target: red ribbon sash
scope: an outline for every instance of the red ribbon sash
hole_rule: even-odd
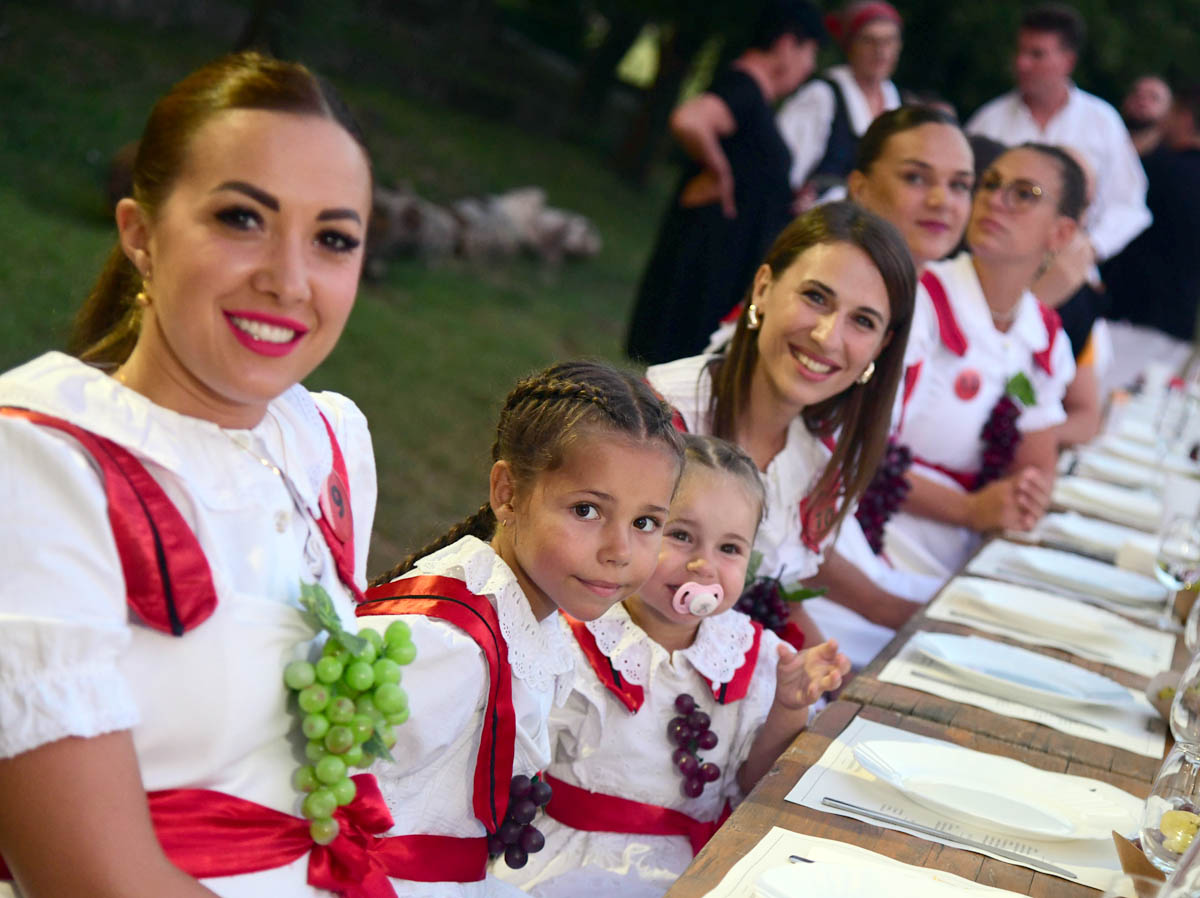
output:
[[[353,777],[357,790],[355,800],[334,812],[341,828],[339,836],[328,847],[314,844],[308,830],[311,822],[226,793],[201,789],[175,789],[152,792],[147,795],[154,829],[164,852],[172,863],[198,880],[252,873],[287,865],[309,853],[308,883],[344,898],[395,898],[395,892],[388,879],[386,841],[376,836],[392,827],[392,819],[373,776],[362,774]],[[0,880],[12,877],[0,860]]]
[[[679,811],[606,794],[591,792],[544,774],[543,778],[553,788],[553,795],[545,810],[552,819],[578,830],[593,832],[610,832],[641,835],[684,836],[688,838],[694,854],[698,853],[731,813],[728,803],[716,821],[699,821]]]
[[[0,407],[0,415],[25,419],[34,424],[62,431],[77,441],[99,466],[108,506],[108,515],[125,579],[127,603],[139,619],[154,630],[179,636],[203,623],[216,609],[217,599],[206,557],[192,530],[169,497],[140,462],[124,447],[59,418],[28,410]]]
[[[436,576],[414,576],[368,589],[365,601],[355,609],[358,616],[419,614],[444,620],[462,630],[478,644],[487,661],[490,683],[482,736],[473,779],[473,811],[488,832],[496,832],[507,810],[516,738],[516,727],[507,649],[494,608],[486,598],[470,592],[459,579]],[[393,876],[418,881],[477,881],[485,878],[487,859],[486,838],[465,839],[423,835],[408,835],[384,839],[394,846],[387,849],[392,860],[388,868]]]
[[[355,552],[349,480],[344,458],[331,426],[324,414],[318,410],[327,433],[332,453],[332,472],[331,481],[339,487],[343,494],[344,503],[339,507],[328,507],[325,503],[321,505],[322,516],[316,523],[331,553],[340,580],[359,602],[364,601],[364,594],[355,581],[354,564]],[[341,513],[336,527],[330,519],[331,515]],[[345,534],[344,539],[338,532]]]

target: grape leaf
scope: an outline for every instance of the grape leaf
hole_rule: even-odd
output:
[[[300,581],[300,603],[307,612],[315,629],[328,631],[344,647],[354,655],[361,653],[366,648],[366,640],[345,630],[329,596],[325,589],[318,583],[307,583]]]
[[[371,755],[382,760],[386,760],[390,762],[395,762],[389,750],[376,730],[368,739],[363,742],[362,746],[364,753]]]
[[[828,590],[823,587],[811,588],[795,585],[790,589],[780,587],[780,595],[786,602],[801,602],[811,598],[820,597],[824,596]]]
[[[1031,382],[1024,372],[1018,372],[1009,379],[1005,388],[1005,393],[1018,401],[1028,408],[1036,404],[1035,393]]]

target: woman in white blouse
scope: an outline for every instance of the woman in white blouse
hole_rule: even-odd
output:
[[[1085,205],[1084,177],[1076,161],[1059,148],[1028,143],[1001,154],[980,178],[966,235],[971,252],[927,265],[922,280],[927,311],[915,317],[898,439],[911,448],[915,461],[910,477],[912,489],[901,512],[888,524],[886,546],[890,558],[901,566],[945,577],[955,572],[976,545],[978,533],[1003,528],[1030,529],[1047,507],[1057,453],[1057,428],[1066,418],[1061,399],[1075,372],[1073,354],[1056,314],[1040,304],[1029,289],[1047,258],[1071,242]],[[1009,451],[985,435],[985,427],[1004,396],[1019,393],[1014,435],[1020,441]],[[1010,385],[1018,374],[1028,383],[1029,391]]]
[[[335,394],[311,394],[299,384],[335,347],[356,297],[371,199],[371,166],[357,129],[330,87],[299,66],[241,53],[203,67],[173,88],[152,110],[132,174],[134,194],[116,207],[119,243],[79,319],[79,358],[51,352],[0,377],[0,490],[7,510],[0,528],[0,619],[0,856],[0,895],[176,898],[208,896],[321,896],[356,888],[329,854],[354,864],[342,836],[330,849],[313,843],[290,781],[296,759],[282,673],[286,661],[306,655],[316,634],[298,603],[301,582],[320,584],[346,622],[362,581],[375,498],[375,475],[367,423],[352,402]],[[352,809],[362,811],[371,777],[365,777]]]

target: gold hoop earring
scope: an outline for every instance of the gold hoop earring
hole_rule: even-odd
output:
[[[747,329],[752,330],[756,330],[760,328],[762,322],[756,304],[752,303],[747,307]]]
[[[135,302],[139,307],[144,308],[149,306],[151,301],[149,296],[145,290],[140,290],[135,296]]]
[[[873,375],[875,369],[875,365],[873,361],[871,361],[866,368],[861,376],[857,380],[857,384],[864,385],[868,383]]]

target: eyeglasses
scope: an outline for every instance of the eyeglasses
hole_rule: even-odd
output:
[[[978,190],[987,193],[999,192],[1005,206],[1013,212],[1023,212],[1035,206],[1044,199],[1049,198],[1049,194],[1039,185],[1027,179],[1019,178],[1006,182],[997,171],[988,171],[978,183]]]

